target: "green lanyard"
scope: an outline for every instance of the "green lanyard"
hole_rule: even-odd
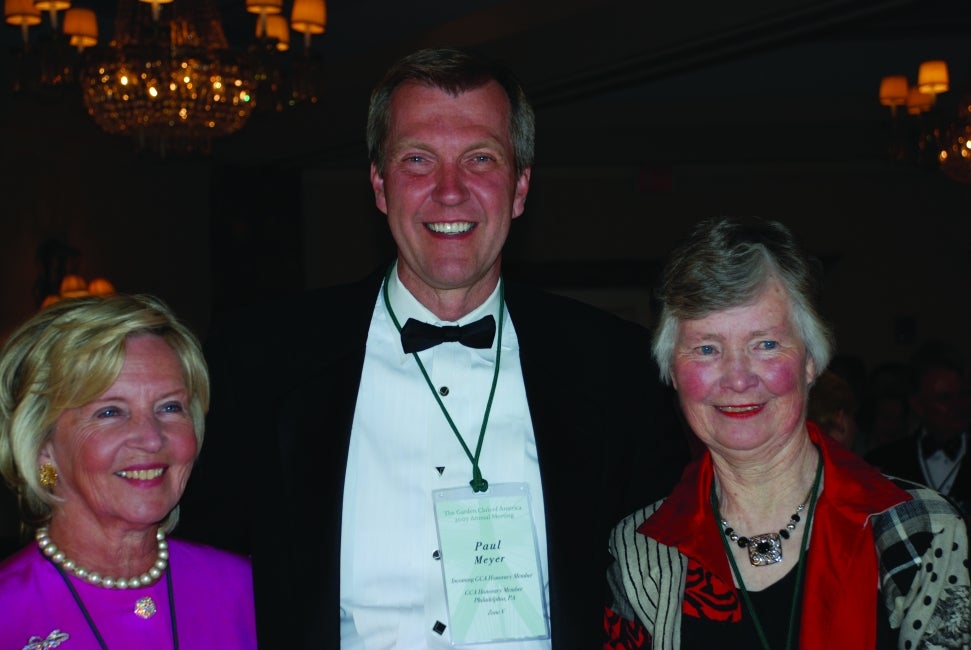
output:
[[[431,392],[456,437],[472,464],[473,479],[469,482],[474,492],[487,492],[489,483],[482,476],[478,463],[497,385],[500,365],[501,343],[504,313],[504,290],[503,281],[500,276],[499,287],[499,301],[500,305],[497,329],[496,354],[494,375],[478,438],[474,456],[461,435],[434,387],[424,366],[416,351],[412,353]],[[388,286],[394,266],[392,263],[387,272],[383,286],[383,296],[386,308],[396,328],[400,334],[401,326],[391,306]]]
[[[790,613],[786,645],[786,650],[792,647],[792,640],[797,609],[800,598],[805,566],[805,553],[810,535],[810,529],[814,512],[823,466],[821,450],[813,484],[811,490],[811,498],[806,517],[805,528],[798,561],[796,583],[794,588],[793,601]],[[751,600],[736,562],[728,540],[719,527],[719,534],[724,544],[725,550],[746,605],[752,618],[753,623],[762,645],[765,650],[771,650],[767,638]],[[710,495],[711,503],[717,526],[720,518],[715,486],[713,481]]]

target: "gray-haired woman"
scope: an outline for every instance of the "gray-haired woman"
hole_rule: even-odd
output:
[[[687,422],[707,449],[668,497],[622,520],[612,534],[611,549],[615,561],[607,577],[614,595],[605,617],[606,648],[921,648],[966,648],[971,643],[967,535],[963,520],[948,502],[925,487],[885,477],[806,421],[808,390],[831,356],[831,335],[815,308],[817,291],[810,263],[787,228],[775,222],[716,219],[700,223],[673,254],[665,269],[660,293],[662,313],[653,348],[664,380],[675,386]]]

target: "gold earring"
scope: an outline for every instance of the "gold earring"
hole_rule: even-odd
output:
[[[57,485],[58,479],[58,471],[49,463],[45,463],[39,468],[40,482],[41,485],[49,489],[53,489]]]

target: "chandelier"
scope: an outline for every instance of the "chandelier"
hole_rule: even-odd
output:
[[[243,127],[257,107],[274,110],[317,99],[315,76],[317,68],[310,51],[310,35],[324,33],[326,25],[326,0],[293,0],[290,23],[283,16],[283,0],[244,0],[247,11],[257,14],[254,40],[247,51],[230,49],[214,0],[119,0],[114,20],[114,36],[106,46],[97,46],[99,39],[96,16],[90,9],[71,7],[71,0],[5,0],[5,21],[22,29],[24,46],[21,70],[15,90],[77,82],[88,114],[107,133],[134,137],[138,148],[153,149],[162,155],[209,152],[214,138],[230,135]],[[304,55],[288,56],[291,28],[305,34]],[[29,28],[42,24],[42,10],[50,13],[49,32],[32,44]]]
[[[884,76],[881,81],[879,93],[880,103],[890,108],[893,128],[889,149],[890,156],[898,160],[912,162],[922,167],[940,169],[948,178],[963,183],[971,183],[971,91],[959,97],[957,110],[949,115],[940,105],[938,97],[952,89],[947,64],[942,60],[928,60],[919,65],[916,85],[911,85],[905,75]]]

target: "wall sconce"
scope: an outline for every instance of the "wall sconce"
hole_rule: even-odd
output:
[[[882,105],[890,107],[893,124],[893,136],[889,148],[891,158],[912,162],[922,167],[939,169],[951,179],[963,183],[971,183],[971,91],[960,100],[956,116],[947,117],[937,104],[938,96],[949,91],[951,87],[947,63],[942,60],[928,60],[919,65],[916,85],[910,86],[906,76],[898,75],[886,76],[880,81],[879,100]],[[907,114],[902,117],[898,115],[897,106],[905,106]]]
[[[40,305],[42,309],[63,299],[67,299],[88,296],[107,296],[116,293],[115,287],[109,280],[99,277],[87,282],[78,274],[67,274],[61,281],[59,293],[46,296]]]
[[[935,95],[949,91],[949,76],[946,62],[941,60],[932,60],[921,63],[919,67],[917,87],[921,93]]]

